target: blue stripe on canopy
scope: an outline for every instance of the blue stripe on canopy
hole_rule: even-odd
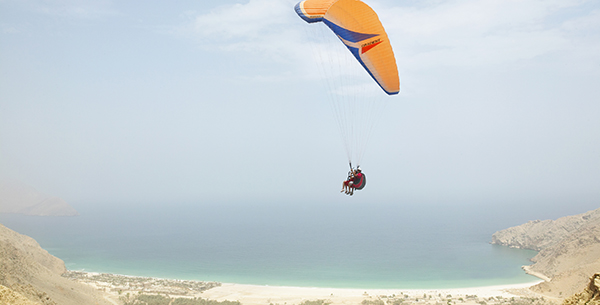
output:
[[[355,43],[374,37],[379,36],[378,34],[367,34],[351,31],[337,25],[326,19],[323,19],[323,22],[336,34],[345,40]]]
[[[306,15],[303,13],[301,8],[300,5],[303,2],[299,2],[295,7],[295,10],[300,17],[307,22],[310,23],[318,22],[323,20],[323,18],[311,18]]]

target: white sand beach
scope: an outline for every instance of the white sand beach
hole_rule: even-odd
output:
[[[327,288],[284,287],[276,286],[265,286],[234,284],[223,284],[219,287],[212,288],[202,293],[203,298],[220,301],[238,301],[244,304],[299,304],[308,300],[326,300],[332,304],[359,304],[365,300],[408,299],[411,303],[432,304],[447,303],[448,299],[466,303],[476,304],[484,298],[494,298],[499,299],[517,297],[542,297],[533,295],[527,288],[538,283],[540,281],[522,284],[467,288],[449,289],[418,289],[414,290],[398,289],[349,289]]]
[[[237,301],[244,305],[295,304],[301,304],[307,301],[315,301],[322,300],[332,305],[345,304],[421,304],[425,305],[458,304],[479,305],[477,304],[500,305],[513,304],[509,300],[532,299],[542,299],[542,295],[536,294],[527,288],[543,281],[520,284],[468,288],[446,289],[352,289],[269,286],[176,280],[129,276],[123,275],[91,273],[79,271],[69,271],[64,276],[76,281],[88,284],[106,293],[106,298],[118,304],[120,298],[126,295],[151,294],[157,294],[173,298],[199,298],[220,301]],[[525,302],[529,304],[534,302]]]

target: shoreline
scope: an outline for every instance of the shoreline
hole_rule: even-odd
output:
[[[340,287],[301,286],[281,285],[257,284],[248,284],[229,282],[207,281],[192,279],[182,279],[132,275],[81,270],[69,270],[62,276],[69,278],[68,274],[83,274],[88,277],[95,276],[102,276],[122,278],[127,278],[141,280],[150,280],[160,282],[196,283],[215,284],[223,286],[236,286],[259,287],[281,288],[302,289],[356,290],[365,291],[456,291],[474,291],[480,289],[490,289],[495,290],[528,288],[535,285],[552,280],[540,273],[529,271],[527,266],[521,266],[525,273],[538,279],[529,282],[506,284],[474,286],[447,288],[360,288],[354,287],[350,288]]]
[[[528,288],[542,282],[542,280],[526,283],[476,287],[439,289],[370,289],[275,286],[209,282],[143,277],[79,271],[67,271],[64,276],[73,280],[87,284],[105,293],[107,299],[114,303],[124,296],[143,294],[157,294],[175,298],[200,298],[223,302],[228,301],[239,302],[246,305],[271,304],[300,304],[307,301],[323,300],[333,305],[342,304],[361,304],[364,300],[376,302],[400,301],[406,304],[413,303],[425,304],[460,303],[475,305],[485,302],[489,305],[503,304],[504,300],[519,298],[540,298],[544,296],[533,293]]]
[[[539,272],[532,271],[531,268],[532,266],[530,265],[528,266],[522,266],[522,269],[528,274],[537,277],[546,282],[550,282],[551,280],[552,279]]]

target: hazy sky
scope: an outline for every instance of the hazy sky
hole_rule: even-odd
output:
[[[600,2],[596,0],[535,0],[367,1],[379,14],[394,47],[401,79],[401,93],[390,101],[361,164],[370,179],[367,188],[352,198],[337,193],[348,168],[345,153],[319,76],[315,74],[305,29],[308,25],[294,11],[295,0],[114,1],[110,0],[0,0],[0,178],[21,181],[74,204],[133,203],[175,204],[183,202],[318,202],[463,203],[482,204],[510,202],[597,206],[600,195]]]

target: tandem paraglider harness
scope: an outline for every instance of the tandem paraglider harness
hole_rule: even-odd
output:
[[[348,176],[347,181],[350,181],[352,178],[352,186],[350,186],[356,190],[362,190],[366,185],[366,175],[361,171],[355,175],[352,174],[358,170],[360,170],[360,166],[356,166],[358,167],[354,170],[351,163],[349,163],[351,169],[348,173]],[[360,174],[360,176],[356,175]]]

